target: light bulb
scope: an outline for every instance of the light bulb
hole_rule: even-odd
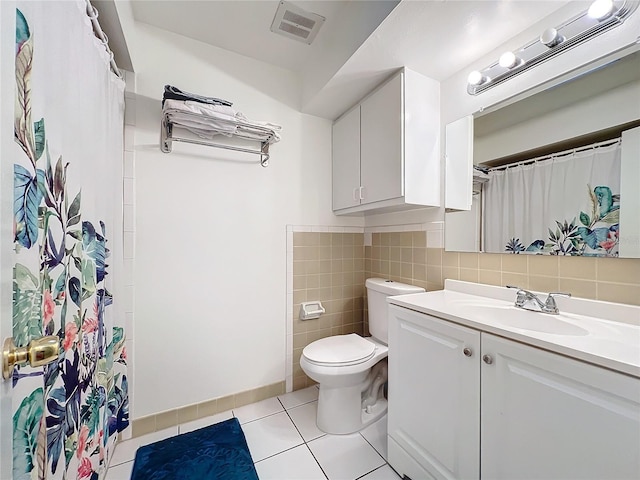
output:
[[[472,71],[468,76],[468,83],[471,85],[475,86],[481,84],[484,78],[481,72],[477,71]]]
[[[561,34],[560,36],[555,28],[548,28],[541,34],[540,38],[540,42],[546,46],[551,48],[563,42],[565,39]]]
[[[606,18],[611,15],[614,8],[612,0],[595,0],[589,8],[588,12],[588,16],[597,20],[601,20]]]
[[[500,56],[499,63],[501,67],[510,69],[514,67],[515,67],[518,62],[518,59],[514,53],[510,51],[504,53]]]

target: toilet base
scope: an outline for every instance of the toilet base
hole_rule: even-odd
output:
[[[375,404],[363,409],[362,404],[362,386],[332,388],[320,385],[318,402],[317,425],[321,431],[331,434],[348,434],[357,432],[381,418],[387,411],[387,400],[379,397]]]

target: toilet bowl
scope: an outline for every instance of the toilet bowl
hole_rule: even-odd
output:
[[[388,352],[387,341],[388,325],[386,296],[423,292],[422,288],[378,278],[371,278],[366,281],[368,301],[370,337],[362,337],[356,334],[340,335],[323,338],[313,342],[303,349],[300,365],[306,375],[319,384],[317,425],[320,430],[333,434],[346,434],[356,432],[379,419],[387,412],[387,401],[383,392],[387,377],[386,359]]]

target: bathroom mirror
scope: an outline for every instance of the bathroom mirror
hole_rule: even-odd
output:
[[[474,168],[474,193],[471,211],[445,213],[445,250],[496,253],[525,253],[616,257],[620,256],[637,257],[640,225],[638,212],[640,169],[640,55],[638,44],[626,51],[615,54],[547,84],[474,114],[473,164],[492,172],[488,175]],[[623,244],[623,231],[631,233],[626,240],[633,248]],[[629,171],[636,181],[629,182]]]

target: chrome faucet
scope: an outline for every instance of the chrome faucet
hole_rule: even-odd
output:
[[[532,311],[550,314],[558,314],[559,310],[554,297],[560,296],[571,297],[570,293],[553,292],[548,294],[547,298],[544,303],[539,299],[537,295],[529,291],[516,286],[508,285],[505,287],[517,289],[516,295],[515,306],[516,307]]]

